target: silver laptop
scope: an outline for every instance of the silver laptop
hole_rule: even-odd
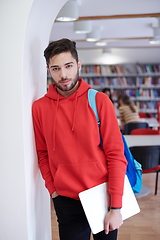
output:
[[[88,221],[91,229],[92,233],[95,234],[104,230],[104,219],[109,207],[109,197],[107,191],[107,183],[104,183],[89,189],[85,191],[79,193],[79,197],[81,202]],[[122,206],[121,211],[123,221],[124,220],[140,212],[140,209],[135,196],[132,189],[127,176],[125,174],[124,189],[124,193],[122,199]]]

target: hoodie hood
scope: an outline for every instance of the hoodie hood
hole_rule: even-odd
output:
[[[78,79],[79,83],[79,86],[77,90],[71,95],[68,98],[72,99],[78,97],[79,97],[85,93],[86,92],[92,87],[84,81],[84,80],[80,78]],[[53,83],[49,85],[48,93],[44,96],[47,97],[56,101],[67,99],[61,95],[57,92],[57,88],[54,83]]]
[[[54,83],[49,85],[48,93],[44,96],[52,100],[52,104],[55,104],[56,101],[55,116],[55,117],[53,125],[53,150],[55,153],[56,147],[55,141],[56,142],[55,136],[56,128],[56,124],[58,113],[59,102],[63,100],[65,101],[67,99],[61,95],[57,92],[57,88]],[[72,94],[68,97],[66,98],[73,101],[74,106],[74,110],[72,120],[72,124],[71,131],[74,132],[75,124],[76,121],[77,105],[78,98],[87,92],[91,87],[90,85],[86,83],[83,79],[78,79],[79,83],[79,86],[77,90]]]

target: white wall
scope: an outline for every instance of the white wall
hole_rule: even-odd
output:
[[[1,164],[0,185],[0,191],[1,195],[0,200],[0,239],[4,240],[8,240],[12,239],[17,240],[28,240],[26,206],[26,196],[24,156],[23,139],[22,103],[22,55],[24,44],[24,39],[28,13],[29,13],[32,1],[26,1],[22,3],[20,0],[16,1],[7,1],[3,0],[0,4],[0,29],[1,33],[0,56],[0,71],[1,75],[0,100],[0,112],[0,158]]]
[[[43,52],[48,43],[51,28],[54,20],[60,9],[67,0],[14,0],[8,1],[2,0],[0,4],[0,32],[1,30],[0,59],[1,84],[0,93],[0,159],[1,163],[0,186],[1,197],[0,198],[0,239],[5,240],[51,240],[50,211],[50,199],[48,193],[45,188],[38,169],[35,151],[31,115],[31,105],[33,101],[44,94],[46,90],[46,73]]]
[[[135,48],[131,49],[127,48],[117,48],[111,49],[111,52],[109,53],[105,53],[103,54],[101,49],[95,50],[80,50],[78,51],[79,55],[79,57],[82,61],[82,64],[114,64],[133,63],[160,63],[160,47],[158,48]]]

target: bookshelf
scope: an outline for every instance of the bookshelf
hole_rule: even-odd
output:
[[[124,93],[128,94],[138,107],[139,108],[139,112],[150,113],[155,117],[157,113],[156,106],[158,101],[160,101],[160,64],[136,64],[127,64],[107,65],[103,64],[99,65],[95,65],[91,64],[83,65],[81,70],[80,75],[83,79],[95,89],[101,91],[105,88],[110,88],[115,107],[117,106],[117,99],[120,94]]]

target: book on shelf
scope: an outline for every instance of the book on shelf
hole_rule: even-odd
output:
[[[99,74],[101,74],[101,69],[100,65],[94,65],[94,73]]]
[[[154,69],[152,65],[146,65],[146,69],[148,73],[154,73]]]
[[[136,90],[134,89],[128,89],[126,90],[125,91],[125,92],[128,96],[133,97],[135,98],[136,96]]]
[[[102,73],[102,75],[110,75],[111,73],[110,67],[107,65],[102,65],[101,71]]]
[[[126,78],[127,85],[130,86],[135,86],[135,83],[134,78]]]
[[[156,73],[160,73],[160,64],[158,65],[153,65],[154,72]]]
[[[123,69],[121,65],[117,65],[117,70],[118,74],[123,74]]]

